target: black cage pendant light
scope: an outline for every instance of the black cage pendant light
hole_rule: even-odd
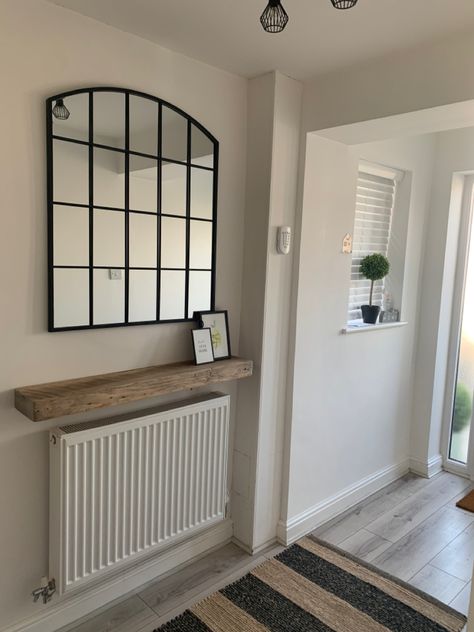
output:
[[[57,99],[57,100],[52,110],[52,112],[55,118],[61,120],[66,120],[70,117],[70,112],[64,104],[63,99]]]
[[[269,0],[268,4],[261,16],[260,21],[265,31],[271,33],[280,33],[284,29],[288,22],[289,18],[285,10],[281,4],[280,0]]]
[[[354,7],[357,3],[358,0],[331,0],[331,1],[333,5],[336,9],[348,9]]]
[[[281,0],[269,0],[268,4],[261,16],[260,21],[265,31],[271,33],[279,33],[283,31],[289,20],[289,18],[281,3]],[[357,4],[358,0],[330,0],[334,8],[342,10],[352,8]]]

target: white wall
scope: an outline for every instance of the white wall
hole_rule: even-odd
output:
[[[220,162],[217,281],[217,305],[229,309],[231,334],[234,352],[238,352],[245,173],[246,127],[246,81],[40,0],[3,0],[0,5],[0,69],[5,82],[2,98],[2,150],[0,160],[2,200],[2,221],[0,233],[0,254],[2,265],[0,403],[0,540],[0,628],[42,607],[31,603],[30,593],[48,567],[48,431],[56,422],[33,424],[13,408],[13,389],[19,386],[192,358],[188,325],[167,325],[47,334],[46,241],[46,185],[44,99],[49,95],[80,86],[114,85],[132,88],[162,97],[187,111],[212,132],[220,141]],[[235,395],[235,384],[225,389]]]
[[[301,84],[278,73],[271,73],[249,81],[248,116],[248,152],[241,336],[241,353],[255,361],[254,377],[239,384],[234,460],[232,506],[235,519],[235,538],[249,550],[255,551],[274,541],[280,508],[283,445],[286,414],[286,383],[287,377],[290,300],[292,283],[292,257],[276,254],[276,228],[280,225],[293,225],[296,208],[297,175],[302,88]]]
[[[292,389],[293,405],[288,458],[289,468],[288,503],[282,513],[283,526],[295,527],[313,514],[314,525],[322,518],[318,512],[322,504],[357,483],[389,467],[406,469],[408,465],[415,334],[417,323],[418,297],[424,226],[429,205],[435,138],[429,135],[352,147],[310,134],[307,141],[298,280],[294,366]],[[409,324],[400,328],[341,335],[339,331],[346,321],[351,257],[341,253],[342,237],[353,230],[357,169],[360,158],[408,171],[412,180],[403,300],[403,317]]]

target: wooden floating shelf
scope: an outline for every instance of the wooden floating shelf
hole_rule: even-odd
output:
[[[248,377],[252,375],[254,362],[235,357],[200,366],[186,362],[150,367],[18,388],[15,391],[15,407],[32,421],[38,422],[64,416],[118,405],[209,385]]]

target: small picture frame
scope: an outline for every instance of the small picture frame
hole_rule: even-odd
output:
[[[199,322],[201,328],[209,328],[211,331],[211,336],[214,355],[214,360],[220,360],[232,357],[231,356],[230,340],[228,322],[228,315],[227,310],[219,310],[217,311],[209,311],[195,312],[194,316]]]
[[[199,329],[195,329],[191,331],[195,363],[197,365],[211,363],[215,361],[210,328],[201,328]]]

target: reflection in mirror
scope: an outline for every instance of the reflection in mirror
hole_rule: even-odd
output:
[[[53,213],[53,249],[54,265],[61,266],[89,266],[89,209],[81,207],[55,205]]]
[[[130,267],[135,267],[156,268],[157,264],[157,217],[150,215],[134,213],[130,213],[129,218],[129,263]]]
[[[123,149],[125,146],[125,95],[120,93],[95,91],[93,94],[93,117],[94,143]]]
[[[125,319],[125,308],[124,310],[125,290],[124,271],[122,271],[119,279],[111,279],[110,271],[107,269],[95,269],[93,273],[93,324],[106,324],[123,323]]]
[[[161,207],[162,213],[181,215],[186,215],[186,180],[187,170],[185,166],[173,163],[163,163],[162,168],[162,203]]]
[[[197,121],[158,98],[115,88],[87,88],[74,94],[53,96],[47,100],[48,115],[48,232],[50,259],[49,330],[188,319],[194,311],[211,309],[214,295],[214,254],[216,231],[216,186],[218,143]]]
[[[176,271],[162,270],[161,275],[160,300],[160,320],[167,320],[181,319],[185,318],[185,271]]]
[[[89,200],[89,170],[88,147],[80,144],[57,140],[53,141],[53,198],[55,202],[62,202],[78,204],[88,204]]]
[[[67,327],[76,327],[89,325],[89,269],[70,269],[56,268],[54,272],[54,326],[58,328]]]
[[[149,99],[131,95],[129,107],[130,109],[130,150],[141,153],[149,154],[154,156],[158,156],[158,103]]]
[[[207,219],[212,219],[213,213],[213,195],[214,175],[213,171],[196,168],[191,168],[191,217],[199,217]]]
[[[190,225],[190,268],[199,269],[211,269],[212,265],[212,223],[207,221],[191,220]]]
[[[129,163],[130,174],[129,183],[129,205],[131,209],[156,212],[157,208],[157,198],[158,192],[157,177],[158,173],[157,160],[147,158],[140,156],[131,155]]]
[[[188,318],[192,318],[195,311],[207,311],[211,309],[211,272],[197,271],[190,271],[189,276],[189,286],[188,309]]]
[[[197,164],[211,168],[213,168],[214,152],[214,144],[198,127],[193,124],[191,128],[191,159],[192,163]]]
[[[102,210],[94,209],[93,247],[93,258],[94,266],[121,267],[125,266],[125,216],[124,212]]]
[[[63,98],[63,103],[69,112],[69,117],[66,119],[59,119],[52,115],[53,131],[53,135],[61,136],[73,139],[85,141],[89,141],[89,93],[82,93]],[[53,108],[57,102],[53,102],[52,107]]]
[[[110,150],[94,148],[94,170],[94,205],[123,209],[125,205],[125,161],[123,153]]]
[[[185,252],[186,248],[186,223],[185,219],[165,217],[162,217],[161,226],[161,266],[164,268],[184,268],[186,260]]]
[[[157,280],[157,274],[156,270],[130,270],[129,277],[129,318],[130,322],[137,322],[152,321],[156,320],[156,302]]]
[[[166,106],[162,107],[162,156],[167,159],[187,162],[187,131],[188,123],[185,117]]]

